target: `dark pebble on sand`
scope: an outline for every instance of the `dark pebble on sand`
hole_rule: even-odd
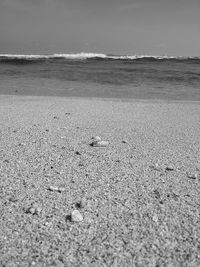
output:
[[[156,199],[160,199],[161,197],[160,193],[156,188],[153,192]]]
[[[187,177],[191,179],[197,179],[198,178],[198,174],[196,173],[187,173]]]
[[[174,169],[175,168],[171,165],[169,165],[164,169],[167,171],[173,171]]]
[[[83,163],[79,163],[78,165],[79,167],[83,167],[85,165]]]
[[[75,206],[77,209],[81,209],[85,207],[86,203],[86,201],[87,200],[83,199],[82,200],[76,203]]]
[[[58,190],[59,193],[65,192],[65,188],[63,187],[59,187]]]
[[[11,198],[10,196],[8,200],[11,202],[13,202],[13,203],[18,201],[18,198],[15,196],[11,196]]]

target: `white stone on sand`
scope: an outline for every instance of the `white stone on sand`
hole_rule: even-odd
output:
[[[97,136],[93,137],[92,138],[94,142],[96,141],[97,142],[101,141],[101,137]]]
[[[73,210],[71,214],[71,220],[74,222],[79,222],[83,221],[83,217],[79,211],[77,210]]]

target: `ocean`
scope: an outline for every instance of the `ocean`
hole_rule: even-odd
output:
[[[88,97],[115,98],[134,99],[152,99],[175,100],[185,100],[200,101],[200,57],[190,57],[126,56],[120,56],[100,54],[84,53],[78,54],[65,54],[43,55],[0,55],[0,94],[46,95],[53,96]]]

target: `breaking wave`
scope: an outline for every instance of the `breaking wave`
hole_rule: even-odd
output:
[[[163,99],[175,99],[173,100],[183,99],[200,100],[200,57],[185,57],[163,56],[141,55],[108,55],[101,53],[80,53],[76,54],[28,55],[0,54],[0,92],[16,94],[16,87],[19,92],[29,94],[36,94],[36,92],[43,94],[68,96],[85,96],[132,98],[137,98],[146,99],[150,98]]]
[[[73,60],[96,59],[107,59],[126,60],[138,60],[142,59],[153,60],[165,60],[172,59],[179,60],[196,59],[200,59],[200,57],[185,57],[165,56],[144,55],[109,55],[98,53],[87,53],[81,52],[83,53],[69,54],[61,54],[41,55],[35,55],[15,54],[0,54],[0,59],[21,60],[33,60],[54,59],[68,59]]]

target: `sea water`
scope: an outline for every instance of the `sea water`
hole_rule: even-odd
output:
[[[43,55],[0,55],[0,94],[46,95],[85,97],[118,98],[156,99],[179,100],[200,100],[200,57],[194,57],[141,56],[120,56],[100,54],[84,53],[79,54],[65,54]]]

